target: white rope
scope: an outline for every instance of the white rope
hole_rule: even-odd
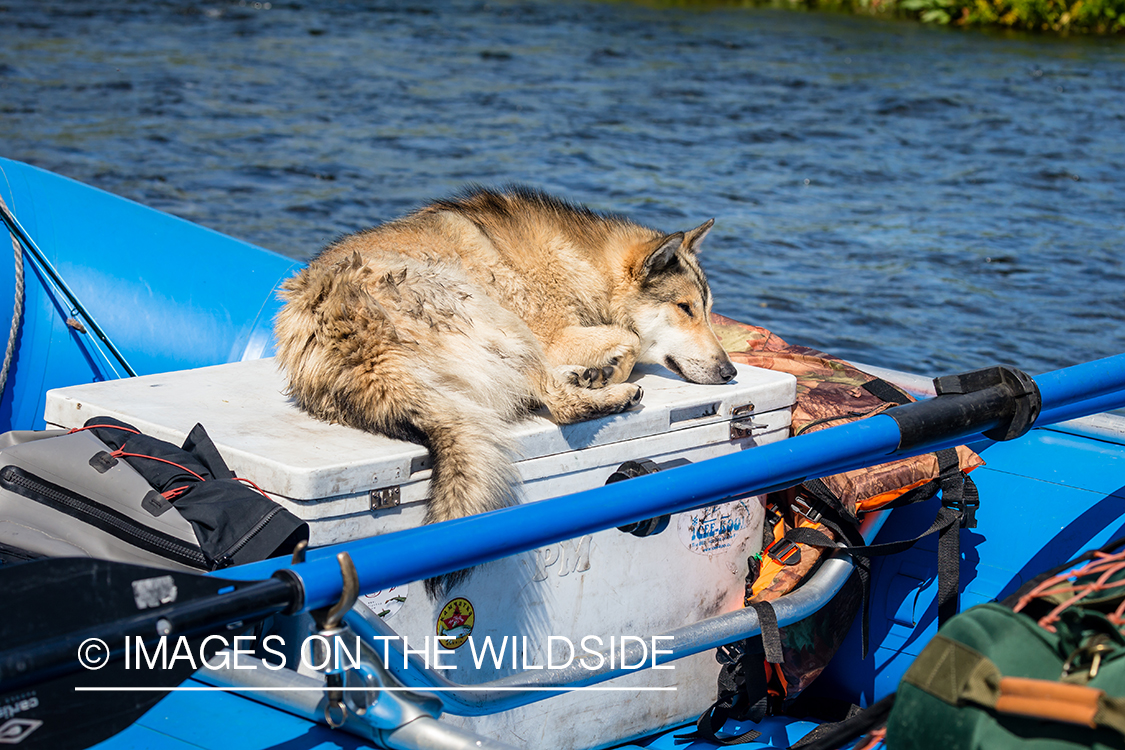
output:
[[[24,274],[23,251],[15,235],[9,231],[15,256],[15,278],[14,307],[11,325],[3,362],[0,372],[0,397],[4,393],[11,364],[15,351],[15,347],[23,312],[25,291],[24,286]],[[0,206],[8,209],[0,195]]]

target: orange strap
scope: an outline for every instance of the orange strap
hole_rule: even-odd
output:
[[[1091,728],[1096,727],[1095,716],[1098,710],[1100,698],[1104,695],[1104,691],[1092,687],[1029,678],[1005,677],[1000,680],[1000,694],[994,707],[1001,712],[1087,726]]]

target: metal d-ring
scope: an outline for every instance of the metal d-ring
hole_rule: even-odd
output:
[[[1072,672],[1085,668],[1087,672],[1082,681],[1087,682],[1097,676],[1104,655],[1117,650],[1118,645],[1112,642],[1110,636],[1103,633],[1091,637],[1069,656],[1063,666],[1063,678],[1069,677]]]
[[[340,728],[345,723],[349,712],[344,699],[344,694],[342,689],[344,682],[342,673],[326,674],[326,701],[324,709],[325,720],[329,727],[336,729]]]

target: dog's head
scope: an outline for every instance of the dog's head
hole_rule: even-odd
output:
[[[736,370],[714,333],[710,320],[712,301],[710,289],[696,257],[701,243],[715,221],[711,219],[696,229],[663,236],[637,246],[631,256],[631,278],[628,314],[640,339],[639,362],[660,363],[684,379],[697,383],[712,384],[726,383],[734,377]]]

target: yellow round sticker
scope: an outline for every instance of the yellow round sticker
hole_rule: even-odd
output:
[[[458,648],[467,641],[473,629],[474,623],[474,612],[472,604],[466,599],[458,597],[448,602],[442,609],[436,624],[436,633],[443,648],[452,650]]]

